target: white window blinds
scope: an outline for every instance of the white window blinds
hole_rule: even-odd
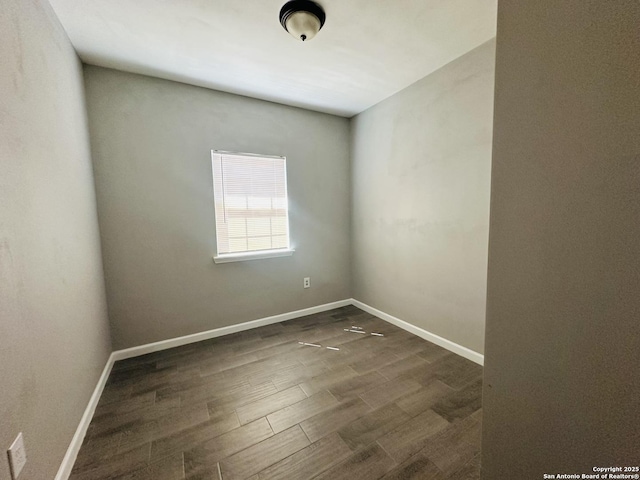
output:
[[[282,157],[275,157],[213,151],[212,156],[216,225],[218,255],[285,249],[289,248],[288,206],[286,180],[286,159]]]

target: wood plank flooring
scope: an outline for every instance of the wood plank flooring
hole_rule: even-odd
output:
[[[355,308],[351,306],[115,363],[70,477],[74,480],[120,479],[176,480],[287,479],[428,479],[439,480],[480,479],[480,456],[482,367]],[[349,332],[352,326],[361,327],[367,334]],[[298,342],[321,344],[322,348],[302,345]],[[372,331],[385,336],[371,336]]]

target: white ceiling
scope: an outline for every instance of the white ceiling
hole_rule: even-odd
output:
[[[278,13],[286,0],[49,0],[82,60],[87,63],[129,71],[349,117],[362,111],[397,92],[495,36],[497,0],[317,0],[326,10],[327,21],[315,39],[303,43],[290,36],[279,24]]]

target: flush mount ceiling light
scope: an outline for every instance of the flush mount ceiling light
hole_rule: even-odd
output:
[[[279,16],[280,22],[286,31],[299,40],[305,41],[314,37],[322,27],[325,21],[325,13],[321,6],[314,2],[309,0],[293,0],[286,3],[282,8]]]

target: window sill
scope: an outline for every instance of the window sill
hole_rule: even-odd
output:
[[[281,249],[277,250],[267,250],[261,251],[218,255],[213,257],[213,259],[216,264],[221,263],[226,263],[244,261],[261,259],[291,256],[296,251],[292,249]]]

